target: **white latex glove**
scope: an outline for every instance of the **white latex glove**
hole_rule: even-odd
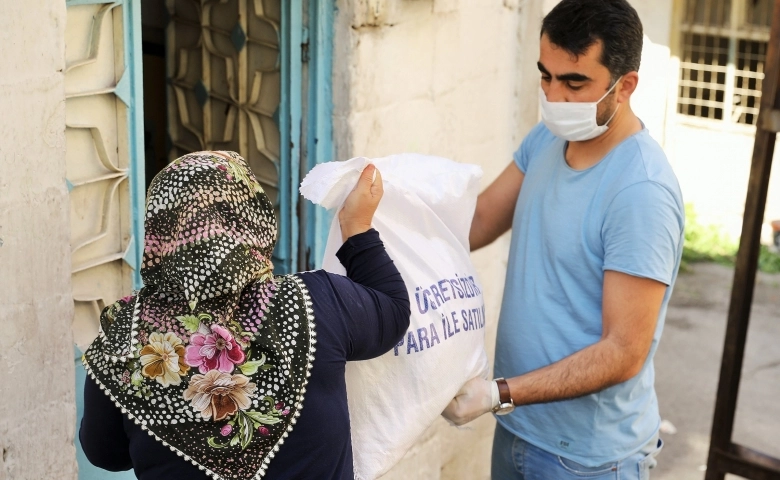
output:
[[[475,377],[464,384],[460,390],[442,413],[442,416],[454,425],[460,426],[472,421],[482,415],[491,411],[495,407],[499,405],[500,399],[498,388],[496,382],[479,377]]]

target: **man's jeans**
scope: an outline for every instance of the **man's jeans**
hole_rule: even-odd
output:
[[[639,452],[619,461],[596,467],[586,467],[575,462],[540,449],[517,437],[505,429],[499,424],[496,428],[493,445],[491,473],[492,480],[572,480],[577,479],[600,480],[650,480],[650,470],[656,466],[655,458],[664,444],[659,438],[654,445],[647,445]]]

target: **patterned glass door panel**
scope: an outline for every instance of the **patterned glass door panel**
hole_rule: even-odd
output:
[[[167,0],[170,21],[167,33],[168,116],[171,145],[170,160],[190,152],[205,150],[232,150],[240,153],[247,161],[277,209],[277,218],[285,217],[280,210],[284,188],[281,184],[284,173],[278,113],[282,102],[282,38],[280,32],[282,17],[282,2],[278,0]],[[286,237],[284,230],[294,224],[286,217],[280,223],[280,240]]]
[[[65,92],[66,104],[67,180],[71,198],[72,277],[75,312],[73,326],[75,341],[82,349],[96,336],[99,313],[106,303],[129,293],[134,285],[134,267],[139,254],[133,230],[133,200],[131,174],[131,129],[128,124],[131,96],[132,71],[126,67],[125,34],[125,12],[129,7],[122,2],[107,3],[74,0],[67,3]]]

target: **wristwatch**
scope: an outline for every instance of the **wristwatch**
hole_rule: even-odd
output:
[[[497,415],[505,415],[511,413],[515,408],[507,381],[503,378],[498,378],[493,380],[497,383],[499,394],[499,404],[493,408],[492,412]]]

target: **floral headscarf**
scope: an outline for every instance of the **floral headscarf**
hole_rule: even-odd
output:
[[[276,236],[274,208],[243,159],[235,152],[200,152],[180,157],[157,175],[150,186],[146,205],[144,254],[141,273],[145,286],[135,295],[121,299],[102,312],[100,334],[84,354],[83,362],[89,373],[129,418],[159,441],[215,479],[256,479],[263,476],[269,463],[297,421],[315,351],[314,319],[308,293],[302,282],[294,276],[273,276],[271,258]]]

